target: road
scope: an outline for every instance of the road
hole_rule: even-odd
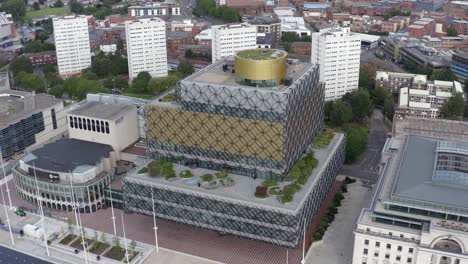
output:
[[[0,264],[14,264],[18,263],[25,264],[48,264],[49,262],[35,258],[26,254],[18,252],[2,246],[0,246]]]
[[[340,174],[341,174],[375,182],[378,178],[378,168],[381,157],[381,152],[386,141],[388,132],[392,130],[386,126],[383,120],[383,114],[378,110],[374,110],[374,111],[369,122],[369,132],[367,150],[361,155],[357,161],[352,164],[347,164],[342,167]]]

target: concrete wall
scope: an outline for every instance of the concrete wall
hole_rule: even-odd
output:
[[[452,140],[468,141],[468,122],[450,120],[438,119],[410,118],[406,118],[404,119],[395,119],[393,126],[393,136],[408,135],[416,135],[437,138]]]

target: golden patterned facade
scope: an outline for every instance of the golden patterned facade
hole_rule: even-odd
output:
[[[148,113],[152,118],[148,120],[147,124],[148,128],[148,135],[152,138],[163,144],[172,144],[200,149],[208,151],[214,151],[244,156],[255,156],[260,158],[281,161],[284,159],[283,147],[283,138],[284,132],[283,124],[279,123],[213,114],[202,112],[197,112],[184,110],[171,107],[158,106],[152,105],[147,108]]]
[[[286,57],[287,53],[283,51],[278,50],[257,49],[253,50],[247,50],[239,52],[235,56],[235,73],[237,78],[242,80],[257,81],[253,83],[260,81],[271,82],[271,86],[283,84],[286,77]],[[258,59],[262,56],[242,56],[243,53],[252,52],[260,53],[263,51],[268,51],[278,55],[262,59]]]

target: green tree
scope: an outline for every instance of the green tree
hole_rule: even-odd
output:
[[[184,77],[189,75],[193,73],[194,71],[193,65],[189,62],[188,61],[184,61],[178,64],[177,71],[183,75]]]
[[[128,80],[122,77],[118,76],[114,77],[110,77],[104,80],[104,84],[103,82],[104,87],[109,88],[114,88],[114,87],[118,89],[126,89],[129,87],[128,82]]]
[[[33,53],[45,51],[51,51],[55,50],[55,45],[50,43],[43,43],[40,41],[32,41],[27,43],[23,46],[22,51],[25,53]],[[39,32],[43,32],[45,31],[41,31]]]
[[[14,76],[20,72],[22,71],[28,73],[32,73],[33,71],[33,67],[30,61],[30,60],[23,56],[21,56],[12,60],[9,65],[9,69],[13,74]]]
[[[30,73],[23,72],[19,72],[15,77],[15,81],[17,86],[24,88],[29,91],[34,91],[38,93],[43,93],[46,91],[45,88],[45,84],[43,79],[38,75],[37,75]]]
[[[326,103],[325,101],[324,110],[324,116],[325,120],[330,120],[331,111],[332,111],[334,103],[333,101],[327,101]]]
[[[353,116],[352,109],[348,102],[346,102],[339,100],[334,103],[330,114],[330,120],[334,125],[339,126],[340,126],[352,120]]]
[[[101,239],[100,237],[101,242],[106,244],[107,243],[107,239],[105,234],[103,231],[101,234]]]
[[[13,18],[16,22],[22,22],[26,14],[26,4],[24,0],[7,0],[2,3],[2,10],[7,13],[11,14]]]
[[[438,69],[434,70],[431,76],[431,80],[451,81],[455,81],[457,78],[450,68],[446,68],[444,69]]]
[[[39,3],[38,2],[34,2],[33,5],[33,9],[35,10],[39,10],[40,8]]]
[[[468,93],[468,78],[464,80],[464,91]]]
[[[84,6],[82,4],[75,0],[71,0],[69,4],[70,8],[70,11],[75,14],[83,14],[84,12]]]
[[[142,72],[138,73],[137,77],[134,78],[132,82],[132,86],[131,88],[132,92],[137,93],[146,93],[147,91],[147,87],[148,83],[151,79],[151,75],[147,72]]]
[[[351,106],[353,115],[353,120],[359,122],[363,121],[363,120],[371,114],[373,109],[372,102],[371,100],[368,92],[364,90],[359,90],[352,93],[351,93],[349,102]]]
[[[393,119],[394,109],[395,108],[394,103],[393,97],[390,93],[385,99],[384,101],[383,114],[388,118],[391,120]]]
[[[195,59],[197,56],[197,54],[190,49],[187,49],[185,52],[185,57],[191,59]]]
[[[375,88],[374,95],[374,103],[377,105],[383,105],[385,100],[389,94],[387,90],[381,86]]]
[[[452,27],[449,27],[447,30],[447,36],[451,37],[458,36],[458,32],[457,32],[456,28]]]
[[[71,218],[68,218],[67,221],[67,229],[70,234],[73,234],[74,230],[72,223],[72,222]]]
[[[57,73],[57,69],[55,65],[45,65],[42,69],[43,73],[46,75],[50,73]]]
[[[115,247],[120,249],[120,240],[119,238],[115,236],[112,241],[112,242]]]
[[[285,32],[282,34],[281,41],[286,42],[293,42],[300,41],[301,39],[299,35],[297,33],[293,32]]]
[[[149,81],[147,87],[147,91],[152,94],[159,94],[169,89],[170,88],[174,87],[179,79],[176,75],[172,74],[173,75],[165,76],[167,77],[154,78]]]
[[[358,86],[363,88],[369,91],[373,90],[375,83],[375,81],[376,71],[372,68],[367,65],[361,65],[359,75],[359,82]]]
[[[135,240],[133,240],[131,241],[129,247],[130,245],[130,249],[133,253],[135,251],[137,244]]]
[[[450,119],[460,119],[463,117],[464,113],[464,102],[463,95],[462,93],[458,93],[453,96],[445,103],[443,105],[440,109],[440,114],[443,118]]]
[[[94,57],[91,64],[92,71],[97,74],[98,77],[103,77],[109,75],[113,65],[110,58],[109,58],[102,53],[100,53]]]
[[[80,100],[84,99],[88,93],[97,93],[105,91],[102,86],[98,81],[94,80],[89,80],[84,77],[80,76],[81,77],[71,77],[64,81],[63,86],[63,92],[67,93],[71,97]]]
[[[64,5],[62,1],[61,0],[57,0],[54,4],[53,6],[57,8],[59,7],[63,7]]]
[[[355,161],[358,156],[363,153],[366,148],[368,138],[368,134],[367,127],[362,125],[360,126],[352,126],[346,129],[347,140],[346,141],[346,151],[345,158],[348,163]]]

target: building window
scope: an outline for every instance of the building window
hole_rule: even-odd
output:
[[[374,257],[378,257],[379,256],[379,252],[375,252],[374,255]]]
[[[101,132],[104,133],[105,125],[104,127],[104,122],[102,121],[100,121],[101,128]]]
[[[387,244],[386,247],[387,249],[391,249],[391,244]]]
[[[91,124],[90,119],[87,119],[87,128],[90,132],[91,130]]]
[[[107,134],[111,133],[110,132],[109,129],[109,122],[106,121],[105,124],[105,129]]]
[[[390,254],[387,253],[385,256],[385,259],[389,259],[390,258]]]
[[[397,256],[396,259],[398,261],[402,260],[401,259],[401,256]]]
[[[81,119],[83,120],[83,129],[86,130],[87,130],[87,125],[86,118]]]
[[[412,263],[412,258],[408,258],[407,261],[407,263]]]
[[[365,245],[369,245],[369,240],[366,239],[364,242]]]
[[[79,129],[83,129],[82,122],[82,118],[78,117],[78,121]]]
[[[364,249],[363,252],[364,255],[368,255],[368,249]]]
[[[397,250],[401,252],[402,250],[402,246],[398,246],[397,249]]]
[[[380,247],[380,242],[376,241],[378,242],[375,242],[375,246],[378,247]]]
[[[99,132],[100,132],[100,122],[96,120],[96,131]]]
[[[73,117],[69,117],[70,123],[70,127],[73,128],[74,128],[74,124]]]
[[[413,253],[414,249],[413,248],[409,248],[408,251],[409,253]]]
[[[92,126],[92,131],[95,132],[96,131],[96,127],[95,120],[91,120]]]
[[[78,128],[77,118],[75,117],[73,117],[74,121],[75,128]]]

